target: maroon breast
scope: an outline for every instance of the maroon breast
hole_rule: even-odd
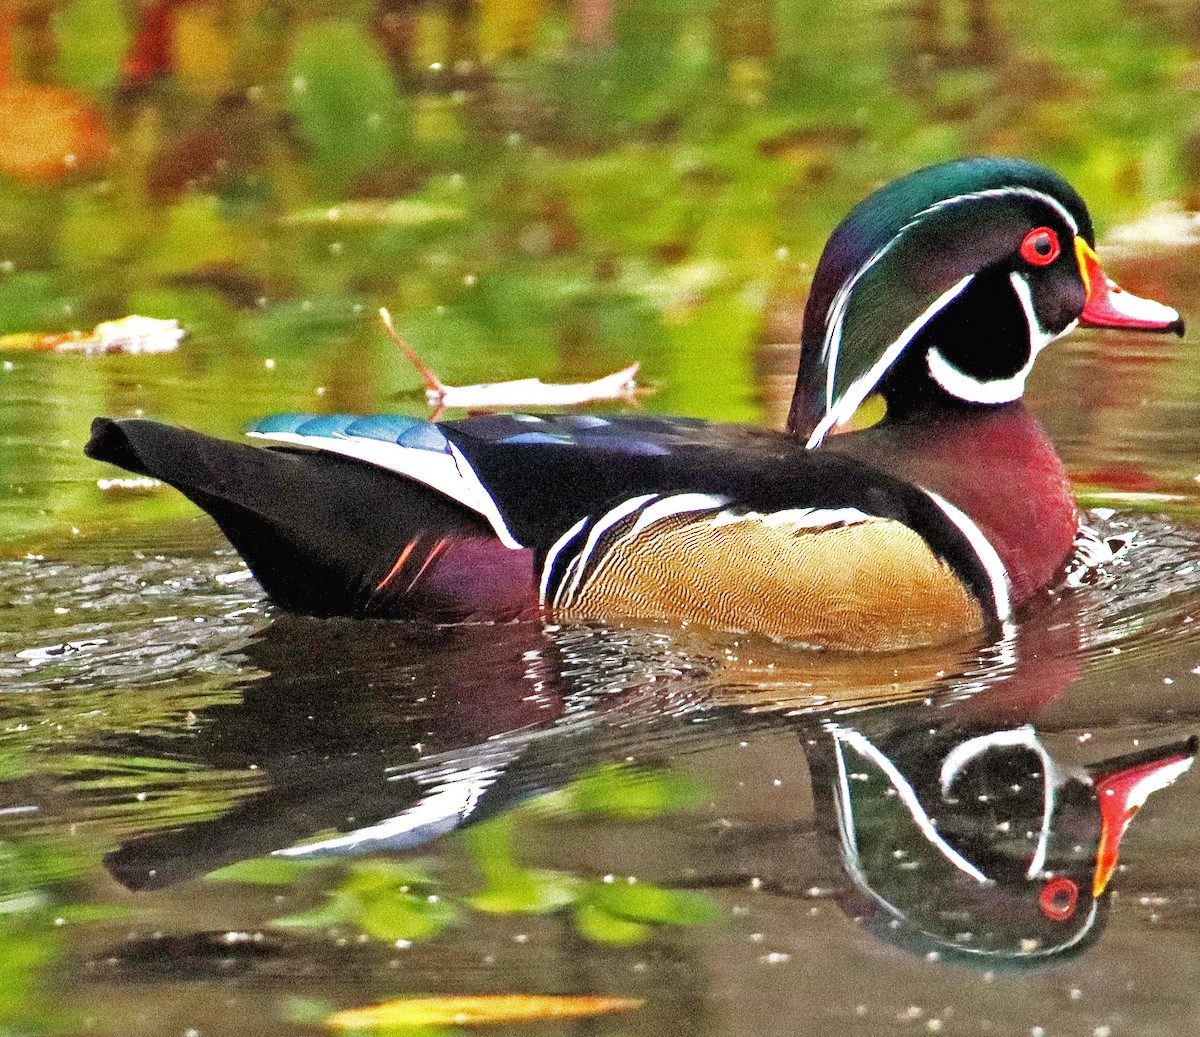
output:
[[[866,431],[830,438],[826,448],[852,455],[941,495],[970,517],[997,551],[1008,573],[1014,607],[1055,582],[1073,551],[1079,520],[1077,504],[1066,472],[1051,441],[1034,418],[1019,402],[1002,407],[965,410],[934,420],[884,422]]]

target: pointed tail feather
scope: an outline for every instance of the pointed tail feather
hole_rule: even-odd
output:
[[[248,564],[271,597],[284,608],[312,615],[412,614],[420,605],[375,594],[414,541],[431,532],[441,537],[492,537],[484,520],[432,490],[402,476],[356,461],[329,454],[266,449],[220,440],[188,430],[148,421],[96,418],[86,455],[169,483],[211,515]]]

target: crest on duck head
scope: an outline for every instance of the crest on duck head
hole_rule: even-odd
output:
[[[788,429],[815,447],[832,428],[847,421],[867,396],[881,391],[891,407],[919,406],[943,396],[975,404],[1002,404],[1019,398],[1038,351],[1080,322],[1099,324],[1084,312],[1101,295],[1100,282],[1137,306],[1103,326],[1180,331],[1179,315],[1167,307],[1123,293],[1104,277],[1095,258],[1093,227],[1084,201],[1065,180],[1043,167],[1017,159],[969,158],[927,167],[886,186],[857,205],[833,233],[818,265],[805,313],[799,371]]]

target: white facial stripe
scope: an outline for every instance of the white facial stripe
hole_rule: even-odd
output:
[[[924,487],[920,487],[960,530],[967,539],[988,576],[992,591],[996,616],[1005,627],[1011,617],[1011,605],[1008,578],[1005,566],[996,551],[976,524],[962,511],[934,492]]]
[[[818,445],[833,427],[848,420],[872,391],[910,342],[932,318],[964,291],[973,278],[973,274],[963,278],[940,296],[908,326],[890,346],[868,372],[850,385],[835,406],[827,406],[827,413],[811,435],[807,445],[810,449]],[[832,377],[833,366],[829,368]]]
[[[1018,195],[1030,198],[1048,205],[1055,210],[1071,230],[1073,235],[1078,235],[1078,223],[1068,209],[1052,196],[1032,188],[1016,186],[998,188],[952,197],[935,203],[917,215],[914,219],[919,219],[931,212],[967,201],[993,197],[1001,197],[1011,195]]]
[[[935,346],[927,355],[927,365],[932,378],[946,391],[957,398],[970,402],[984,404],[1000,404],[1014,401],[1023,395],[1028,377],[1040,352],[1050,343],[1074,330],[1079,321],[1074,321],[1057,334],[1049,333],[1042,328],[1035,312],[1031,290],[1025,276],[1015,271],[1010,274],[1010,281],[1024,312],[1029,329],[1030,355],[1025,364],[1015,373],[1006,377],[981,380],[966,373],[944,357]]]
[[[1023,187],[1005,187],[964,194],[941,200],[914,215],[901,229],[846,280],[836,293],[826,318],[826,328],[821,355],[826,367],[826,416],[807,444],[810,448],[818,445],[830,428],[849,418],[842,404],[846,397],[838,401],[839,417],[830,419],[834,411],[834,382],[845,315],[853,290],[864,275],[913,227],[930,214],[956,205],[983,199],[1017,195],[1031,198],[1050,206],[1071,229],[1073,235],[1078,234],[1078,223],[1066,207],[1053,197],[1035,189]],[[875,375],[875,381],[868,386],[851,408],[850,413],[859,406],[899,354],[890,347],[883,356],[889,357],[887,364],[874,364],[867,376]],[[851,387],[851,392],[859,385],[857,381]]]
[[[1031,288],[1025,275],[1014,271],[1010,273],[1010,280],[1026,318],[1030,339],[1030,365],[1040,351],[1058,336],[1051,333],[1042,328],[1034,307]]]
[[[547,554],[542,571],[539,588],[539,603],[545,605],[548,588],[548,582],[555,562],[559,553],[580,531],[587,524],[587,516],[579,520],[559,538],[555,542]]]

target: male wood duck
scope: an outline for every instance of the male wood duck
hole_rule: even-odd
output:
[[[261,421],[248,432],[276,448],[261,450],[146,421],[96,419],[87,454],[172,484],[212,515],[277,604],[313,615],[424,617],[440,622],[501,621],[537,617],[641,617],[756,632],[837,651],[893,650],[998,634],[1019,607],[1060,577],[1079,529],[1076,503],[1056,450],[1020,401],[1031,366],[1044,346],[1079,325],[1183,333],[1176,310],[1119,290],[1098,264],[1088,209],[1068,183],[1045,168],[1014,159],[972,158],[929,167],[893,183],[861,202],[835,230],[818,265],[805,315],[798,377],[787,433],[659,417],[490,415],[435,424],[404,416],[286,415]],[[883,394],[888,416],[866,431],[829,436],[871,393]]]

